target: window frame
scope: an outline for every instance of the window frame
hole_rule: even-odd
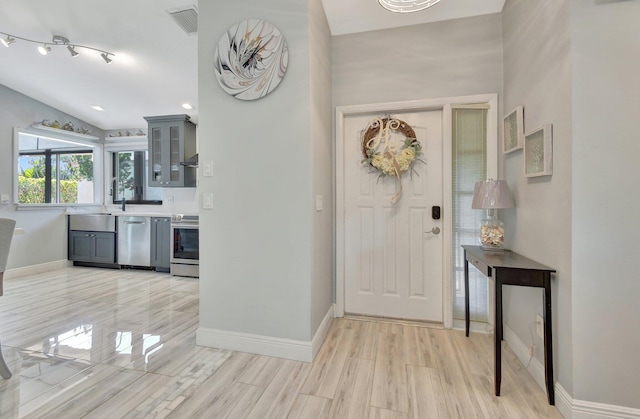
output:
[[[72,207],[81,207],[102,206],[103,182],[101,181],[104,177],[102,161],[103,157],[103,147],[98,137],[42,126],[31,126],[29,127],[14,127],[13,150],[13,162],[12,166],[13,174],[13,202],[17,208],[49,208]],[[76,145],[81,149],[91,150],[93,157],[93,203],[19,203],[19,175],[20,139],[21,135],[68,143]],[[69,154],[70,150],[59,154]]]
[[[124,152],[130,152],[143,151],[148,153],[148,136],[143,136],[111,137],[105,139],[104,146],[104,161],[105,173],[103,177],[104,191],[103,202],[107,205],[120,205],[122,201],[113,199],[114,177],[114,169],[113,164],[114,160],[113,153]],[[159,205],[163,204],[162,200],[150,200],[132,201],[126,200],[127,204]],[[143,183],[147,169],[143,166]],[[148,182],[142,186],[145,188],[149,188]]]

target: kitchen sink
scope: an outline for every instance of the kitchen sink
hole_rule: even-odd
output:
[[[116,231],[116,216],[108,213],[89,213],[85,214],[69,214],[69,230],[84,231],[91,231],[114,232]]]

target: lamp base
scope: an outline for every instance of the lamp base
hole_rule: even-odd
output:
[[[481,220],[479,241],[484,250],[504,250],[504,224],[499,219],[492,217]]]

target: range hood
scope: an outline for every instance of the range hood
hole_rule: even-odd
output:
[[[192,156],[179,164],[188,167],[198,167],[198,154],[194,154],[196,155]]]

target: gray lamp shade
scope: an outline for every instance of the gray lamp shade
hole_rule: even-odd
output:
[[[474,189],[474,194],[472,204],[472,209],[496,209],[513,208],[515,207],[513,199],[507,184],[504,180],[490,180],[477,182]]]

